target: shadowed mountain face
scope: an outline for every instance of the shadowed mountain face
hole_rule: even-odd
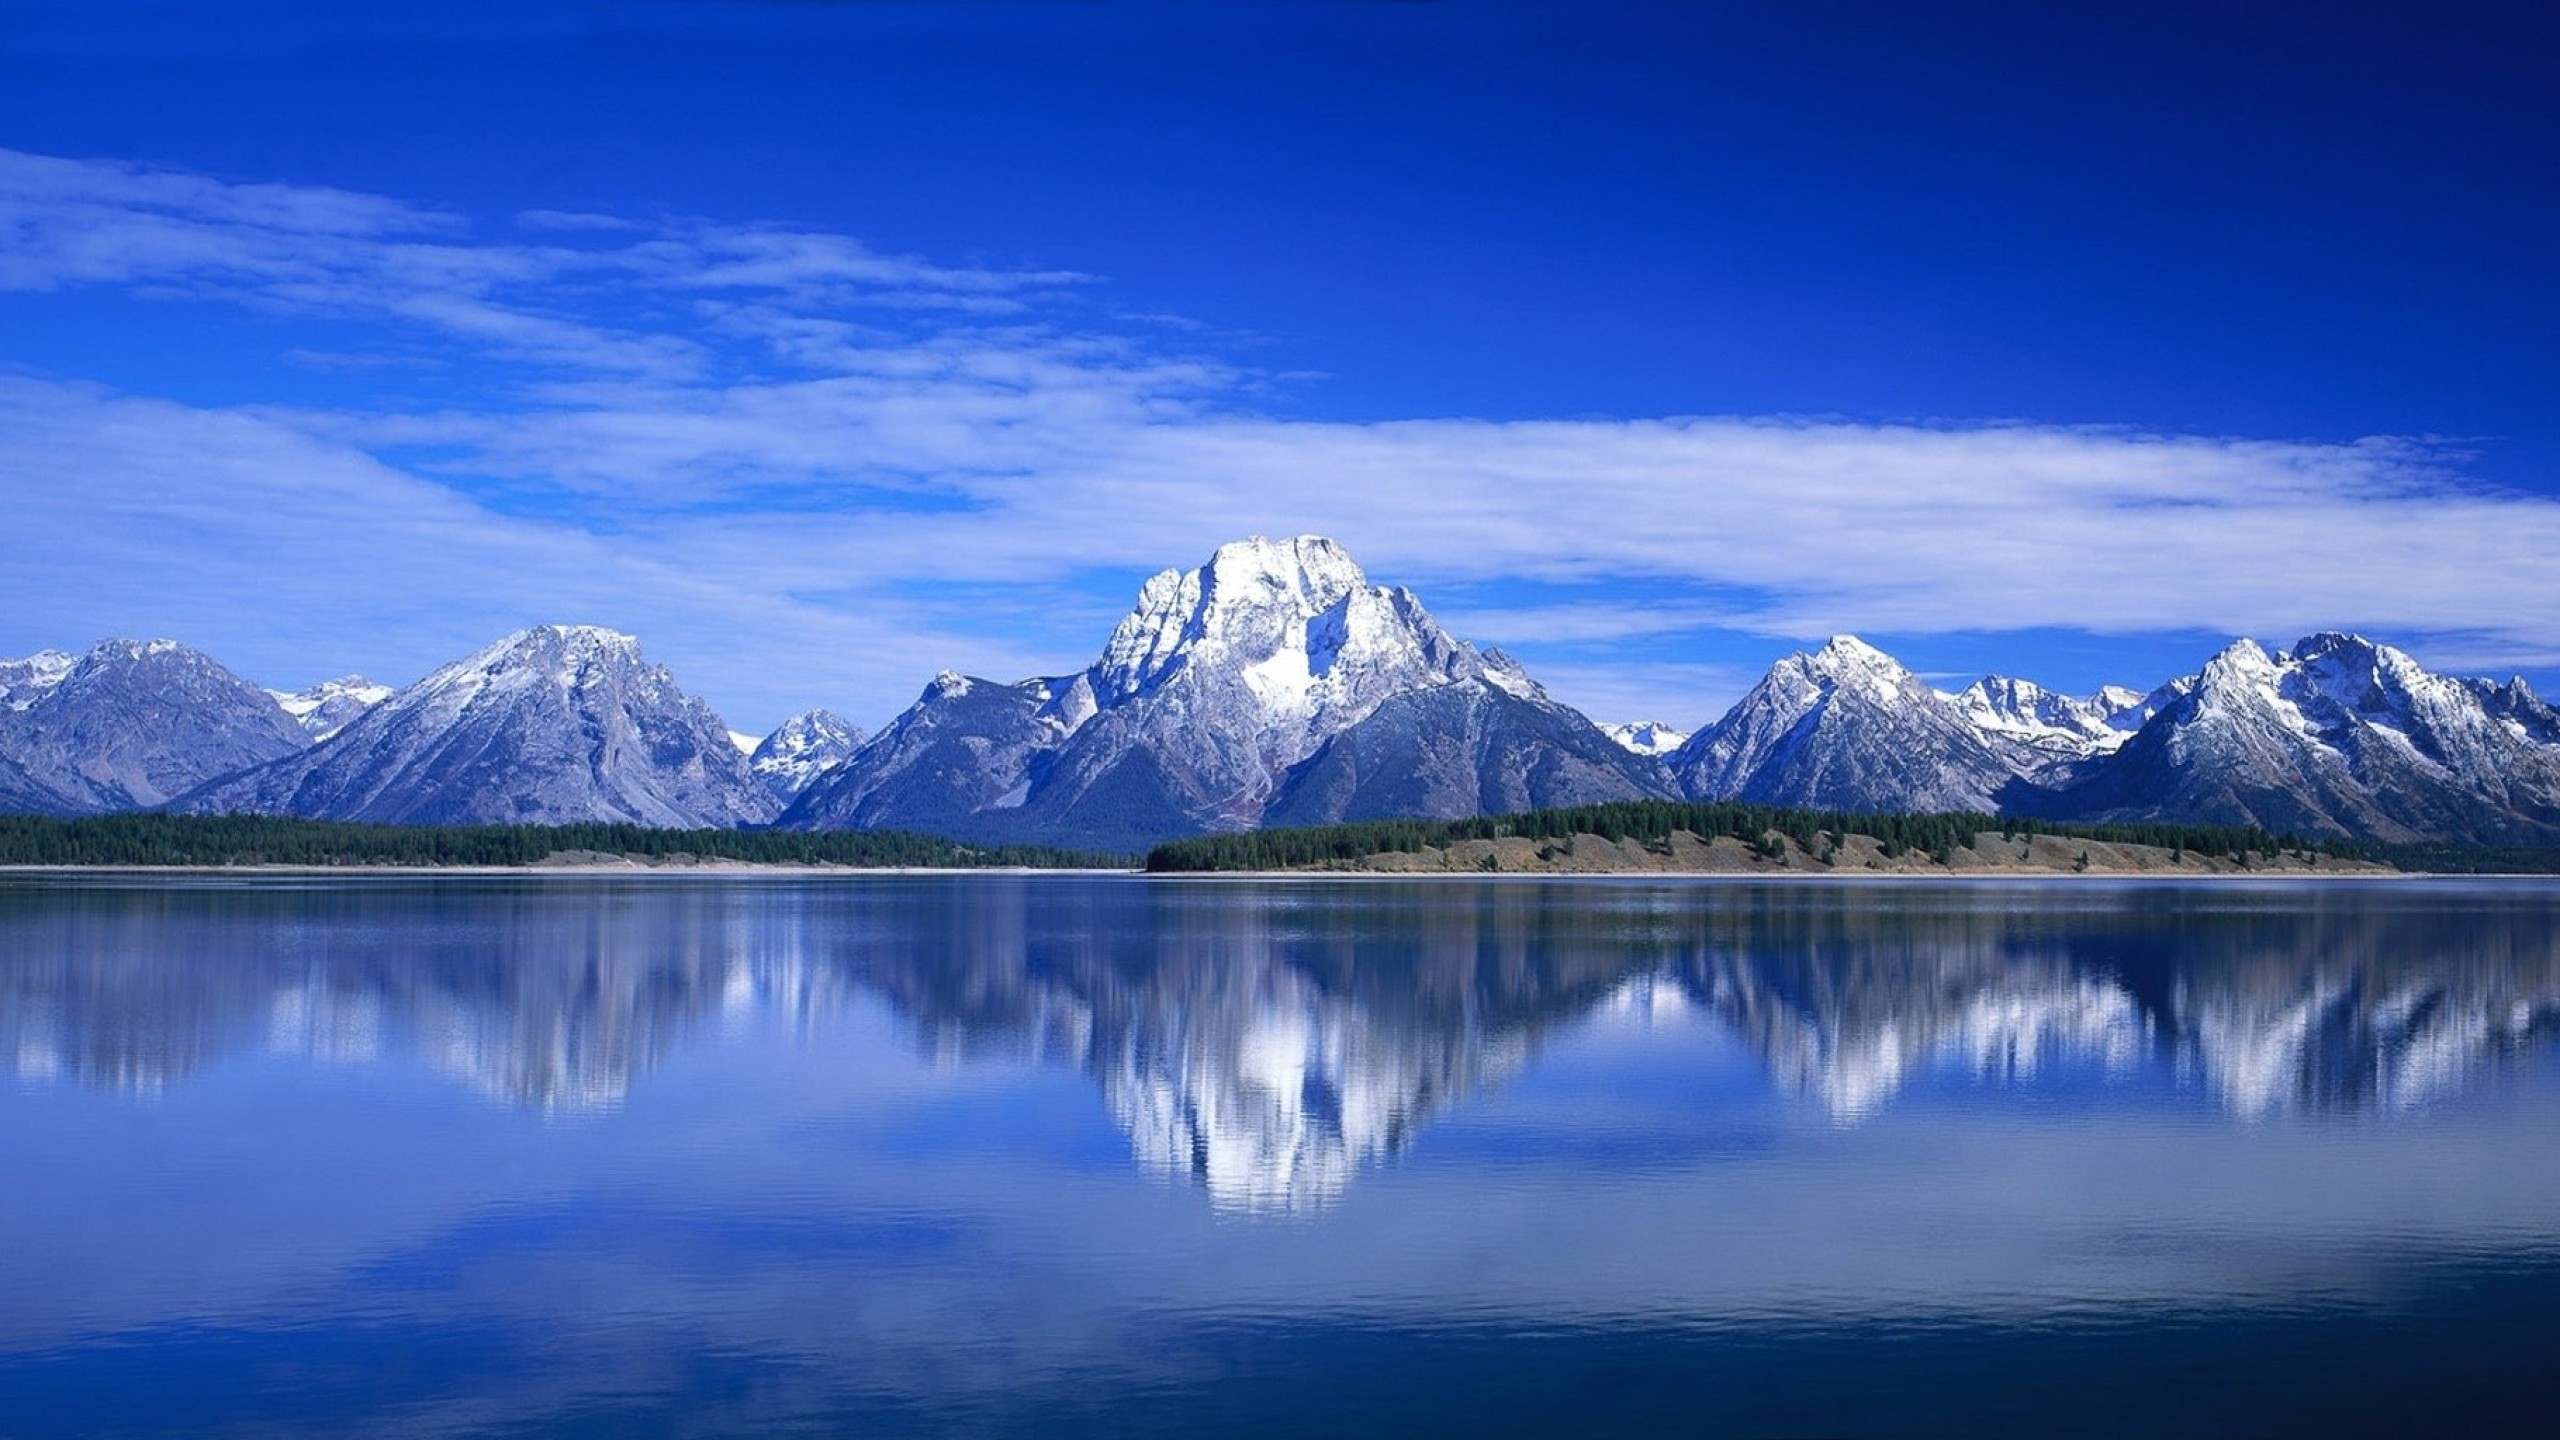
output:
[[[146,1093],[184,1084],[229,1053],[282,1051],[350,1064],[406,1055],[504,1102],[567,1112],[617,1107],[653,1069],[747,1007],[800,1017],[885,1002],[928,1052],[958,1061],[1039,1058],[1087,1075],[1144,1169],[1197,1184],[1217,1207],[1253,1211],[1323,1207],[1443,1116],[1533,1065],[1551,1041],[1609,1016],[1678,1014],[1750,1049],[1772,1084],[1843,1121],[1879,1115],[1915,1084],[2167,1083],[2241,1119],[2305,1112],[2387,1115],[2444,1101],[2560,1038],[2560,905],[2546,892],[2339,884],[2276,889],[1717,886],[1224,885],[987,877],[848,884],[523,881],[194,886],[0,884],[0,1056],[19,1077]]]

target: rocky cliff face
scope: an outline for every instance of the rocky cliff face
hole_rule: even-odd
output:
[[[666,827],[724,827],[768,821],[778,807],[708,707],[682,690],[665,669],[645,661],[632,637],[593,626],[544,626],[514,634],[386,698],[310,751],[224,779],[185,796],[181,808],[200,813],[238,811],[408,824],[625,822]]]

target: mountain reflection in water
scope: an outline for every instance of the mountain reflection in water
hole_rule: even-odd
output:
[[[808,1024],[873,996],[893,1007],[926,1055],[952,1064],[1036,1057],[1089,1075],[1145,1170],[1195,1181],[1217,1209],[1253,1212],[1321,1209],[1441,1115],[1527,1068],[1550,1037],[1602,1015],[1676,1008],[1708,1017],[1749,1045],[1773,1082],[1839,1123],[1864,1120],[1928,1077],[2032,1087],[2051,1077],[2159,1077],[2247,1122],[2287,1113],[2379,1116],[2446,1101],[2532,1053],[2560,1028],[2560,905],[2540,890],[2394,884],[2032,886],[1157,882],[1030,877],[899,880],[112,880],[0,883],[0,1057],[17,1077],[150,1095],[246,1049],[350,1065],[406,1054],[508,1103],[566,1113],[611,1110],[668,1057],[742,1012]]]

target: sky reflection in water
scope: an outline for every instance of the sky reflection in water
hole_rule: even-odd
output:
[[[872,1426],[929,1431],[1553,1429],[1600,1422],[1756,1434],[2288,1430],[2372,1433],[2544,1404],[2560,1292],[2560,888],[2540,884],[1914,885],[1155,882],[1112,878],[0,880],[0,1138],[0,1433],[679,1433]]]

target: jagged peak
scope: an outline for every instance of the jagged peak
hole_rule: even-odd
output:
[[[510,664],[539,659],[603,656],[639,660],[639,642],[633,635],[601,626],[578,624],[546,624],[513,631],[459,663],[467,669],[503,668]]]
[[[1973,697],[1988,702],[2024,705],[2048,698],[2065,698],[2030,680],[1991,674],[1986,674],[1958,693],[1959,698]]]
[[[350,696],[371,701],[387,697],[395,688],[374,681],[361,674],[352,673],[321,681],[297,691],[269,690],[282,701],[306,701],[315,702],[338,696]]]
[[[1601,725],[1602,732],[1621,747],[1638,754],[1653,756],[1667,755],[1676,750],[1690,738],[1690,733],[1658,720],[1644,719],[1620,724]]]
[[[1444,634],[1411,590],[1374,586],[1340,545],[1323,536],[1303,535],[1282,541],[1255,536],[1223,545],[1199,569],[1162,571],[1145,582],[1134,608],[1118,623],[1090,675],[1097,703],[1106,708],[1146,694],[1197,659],[1212,656],[1248,676],[1248,682],[1293,695],[1306,690],[1344,651],[1410,648],[1435,668],[1472,667],[1474,653]]]
[[[199,653],[177,640],[165,638],[139,640],[112,637],[99,640],[82,659],[101,662],[132,661],[173,654],[195,655]]]
[[[2208,660],[2203,668],[2200,678],[2206,686],[2256,680],[2274,674],[2281,662],[2252,638],[2242,637],[2232,641]]]
[[[1832,635],[1815,654],[1817,658],[1827,658],[1837,662],[1870,665],[1878,664],[1900,666],[1890,656],[1854,635],[1845,633]]]
[[[1819,679],[1835,682],[1852,679],[1866,680],[1898,691],[1920,685],[1917,677],[1893,657],[1853,635],[1843,634],[1831,637],[1821,648],[1792,657],[1806,673]]]
[[[920,696],[920,703],[955,698],[970,693],[977,683],[949,668],[937,672]]]
[[[1892,657],[1852,635],[1835,635],[1817,650],[1793,654],[1771,671],[1773,676],[1792,671],[1800,683],[1808,683],[1826,691],[1846,687],[1863,692],[1879,702],[1888,702],[1917,691],[1935,695],[1916,676]]]
[[[2354,633],[2327,631],[2304,637],[2294,648],[2292,655],[2297,662],[2307,664],[2325,662],[2331,667],[2363,669],[2404,681],[2414,680],[2430,673],[2404,650]]]
[[[823,707],[814,707],[788,718],[771,733],[775,736],[850,732],[858,728],[836,712]]]
[[[2342,631],[2320,631],[2304,637],[2293,647],[2292,653],[2298,658],[2350,651],[2374,653],[2388,648],[2358,633]]]
[[[1257,535],[1219,545],[1203,569],[1207,576],[1223,584],[1263,578],[1300,582],[1319,592],[1341,593],[1367,584],[1365,572],[1339,544],[1326,536],[1304,534],[1277,541]]]

